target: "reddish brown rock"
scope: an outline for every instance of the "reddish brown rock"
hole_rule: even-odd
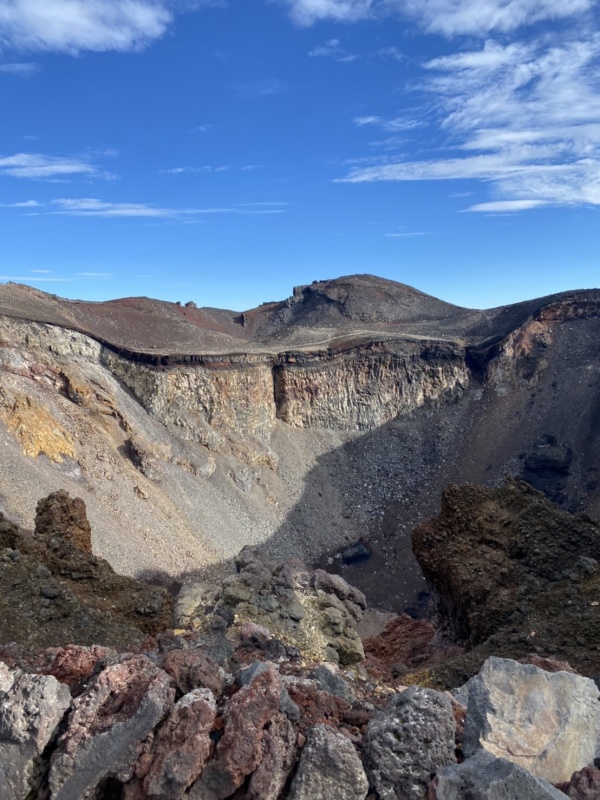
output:
[[[55,651],[48,666],[44,672],[55,676],[59,682],[68,686],[73,696],[80,694],[86,681],[92,678],[98,665],[107,659],[116,657],[115,649],[95,645],[88,647],[73,645],[68,645]]]
[[[574,773],[570,781],[567,783],[560,784],[557,788],[561,790],[570,800],[598,800],[600,797],[600,770],[593,765],[587,767],[580,771]]]
[[[220,697],[226,688],[225,674],[213,660],[198,650],[174,650],[168,653],[163,663],[163,668],[174,680],[180,692],[186,694],[197,688],[205,688],[210,690],[216,697]]]
[[[276,713],[273,718],[269,727],[265,732],[262,744],[263,753],[261,762],[251,778],[248,791],[248,800],[277,800],[296,761],[298,733],[287,717],[281,713]]]
[[[300,681],[286,683],[286,687],[292,700],[299,708],[301,712],[301,718],[299,724],[301,732],[304,733],[316,724],[323,723],[338,727],[341,718],[349,708],[348,704],[343,700],[327,692],[319,690],[313,682]]]
[[[66,730],[61,737],[51,762],[49,784],[53,800],[80,800],[95,789],[102,780],[112,775],[124,781],[132,778],[136,761],[142,751],[142,742],[154,729],[171,707],[175,693],[170,684],[170,677],[144,656],[134,656],[105,669],[85,692],[73,702]]]
[[[80,550],[92,554],[91,528],[87,518],[85,502],[79,497],[71,498],[66,490],[59,490],[38,502],[36,509],[35,528],[35,536],[43,538],[54,538],[65,539]]]
[[[195,689],[179,700],[171,710],[167,718],[158,730],[154,738],[151,754],[153,759],[143,782],[144,796],[156,800],[181,800],[185,791],[201,773],[209,754],[211,746],[210,733],[213,727],[217,711],[214,698],[208,689]]]
[[[245,778],[256,770],[263,757],[263,740],[266,726],[271,722],[279,710],[281,691],[281,682],[279,674],[273,669],[267,669],[259,673],[233,696],[225,708],[224,717],[224,732],[217,746],[216,757],[209,763],[200,777],[191,787],[189,795],[192,800],[223,800],[233,794],[237,788],[241,786]]]

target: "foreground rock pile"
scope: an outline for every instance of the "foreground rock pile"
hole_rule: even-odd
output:
[[[498,582],[513,591],[512,569],[529,586],[552,595],[553,564],[568,572],[572,558],[586,558],[585,578],[561,577],[578,587],[576,597],[591,591],[597,530],[590,519],[565,516],[530,488],[512,482],[493,493],[475,486],[449,489],[440,518],[417,531],[418,547],[428,538],[429,575],[446,625],[462,626],[462,644],[446,641],[432,623],[402,616],[392,619],[381,633],[362,642],[357,631],[366,607],[364,596],[340,577],[307,568],[297,560],[278,566],[248,546],[236,558],[235,572],[219,584],[197,583],[183,586],[174,609],[166,592],[115,575],[92,551],[84,504],[59,492],[39,503],[37,531],[30,537],[4,521],[0,530],[6,548],[0,566],[4,604],[19,599],[15,613],[26,622],[20,638],[0,640],[0,800],[434,800],[600,800],[600,693],[596,684],[528,638],[517,640],[515,659],[483,655],[492,640],[500,657],[510,654],[514,639],[498,635],[513,598],[493,585],[488,596],[483,591],[493,576],[469,549],[469,534],[487,559],[494,542]],[[566,646],[554,655],[578,658],[565,631]],[[472,506],[473,528],[462,517],[464,496]],[[49,632],[32,633],[47,608]],[[441,544],[449,559],[434,568]],[[0,635],[18,629],[5,620]],[[592,648],[580,662],[592,667]],[[90,636],[99,630],[104,639],[90,643]],[[59,590],[53,599],[40,584]],[[56,636],[52,646],[44,648],[44,637]],[[449,680],[466,673],[467,682]]]
[[[22,667],[0,664],[0,796],[5,800],[63,800],[106,799],[235,800],[427,800],[543,800],[599,797],[581,787],[599,779],[600,773],[594,766],[600,733],[599,693],[593,681],[567,672],[550,674],[534,666],[492,657],[462,691],[451,694],[415,686],[384,694],[359,671],[341,674],[332,667],[300,666],[288,657],[242,665],[236,652],[220,666],[208,656],[197,632],[182,636],[164,636],[145,652],[136,654],[74,646],[45,653]]]

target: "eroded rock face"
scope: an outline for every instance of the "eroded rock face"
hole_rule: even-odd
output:
[[[141,752],[141,742],[167,714],[173,703],[174,691],[171,687],[169,676],[144,656],[135,656],[105,669],[85,692],[73,701],[65,733],[61,736],[51,763],[49,782],[52,800],[83,800],[107,777],[118,776],[125,781],[132,778],[135,763]]]
[[[570,780],[571,775],[591,763],[597,754],[600,740],[600,693],[592,680],[565,672],[549,673],[531,665],[523,665],[510,660],[491,657],[486,662],[478,675],[469,682],[468,701],[464,733],[464,751],[467,758],[482,748],[496,757],[508,760],[526,769],[535,776],[554,784]]]
[[[11,671],[0,661],[0,796],[4,800],[21,800],[38,787],[40,775],[36,773],[35,761],[42,753],[55,734],[62,719],[71,702],[71,698],[68,688],[62,685],[52,676],[23,674],[20,670]]]
[[[437,692],[419,687],[412,687],[395,696],[384,710],[378,713],[368,726],[364,744],[367,769],[370,784],[382,800],[425,800],[431,776],[444,766],[455,762],[455,724],[451,703],[448,697]]]
[[[349,348],[345,351],[309,354],[295,353],[281,356],[275,370],[275,394],[278,418],[295,427],[321,427],[341,430],[370,429],[422,406],[458,400],[468,388],[469,376],[463,349],[453,345],[417,345],[387,341],[374,343],[364,347]]]
[[[297,772],[290,787],[289,800],[364,800],[368,790],[368,782],[361,762],[351,742],[342,734],[336,733],[325,725],[316,725],[308,731],[307,741],[302,751]]]

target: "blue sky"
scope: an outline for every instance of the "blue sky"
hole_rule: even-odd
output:
[[[600,14],[596,0],[157,0],[0,0],[0,280],[17,280],[63,296],[96,300],[136,294],[237,309],[288,296],[293,285],[366,271],[406,283],[451,302],[476,307],[488,307],[563,290],[600,286]]]

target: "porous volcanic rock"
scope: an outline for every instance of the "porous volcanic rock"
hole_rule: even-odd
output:
[[[527,484],[515,479],[507,479],[501,488],[491,489],[476,485],[449,486],[443,494],[441,515],[416,527],[412,537],[415,553],[434,592],[438,618],[448,636],[473,647],[468,652],[431,669],[421,677],[432,685],[448,688],[460,685],[477,672],[488,656],[496,655],[517,660],[532,655],[566,661],[582,674],[593,675],[600,671],[600,526],[586,515],[573,515],[564,511]]]
[[[425,800],[431,777],[442,767],[455,762],[455,724],[451,702],[448,697],[438,692],[419,687],[412,687],[395,696],[384,710],[379,712],[368,725],[364,745],[368,777],[380,800]]]
[[[337,733],[325,725],[319,724],[309,730],[306,743],[302,751],[297,772],[292,783],[288,797],[292,800],[364,800],[368,790],[368,782],[361,762],[352,744],[343,734]]]
[[[588,766],[574,774],[569,781],[558,785],[558,788],[571,800],[596,800],[600,795],[600,769],[594,766]]]

